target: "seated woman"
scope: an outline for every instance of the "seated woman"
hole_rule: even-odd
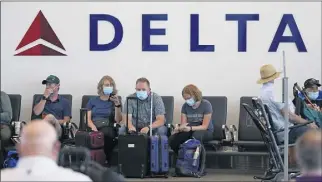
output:
[[[113,149],[116,144],[115,140],[116,134],[116,130],[112,127],[115,122],[119,123],[122,119],[121,110],[121,104],[117,94],[116,86],[114,80],[109,76],[103,76],[99,82],[97,88],[98,94],[99,96],[90,99],[86,106],[88,110],[88,126],[94,131],[100,131],[104,133],[104,142],[105,140],[104,149],[108,163],[109,162],[112,154]]]
[[[192,137],[202,142],[205,142],[213,139],[213,131],[214,129],[212,121],[211,123],[212,111],[212,106],[210,102],[202,98],[202,94],[200,90],[194,85],[188,85],[182,90],[182,95],[186,102],[182,107],[181,116],[181,122],[180,127],[176,127],[174,130],[174,134],[169,138],[169,142],[170,146],[174,151],[177,155],[179,148],[180,144],[184,143],[184,142]]]

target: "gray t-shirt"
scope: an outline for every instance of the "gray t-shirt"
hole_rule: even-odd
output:
[[[149,95],[147,99],[143,100],[139,100],[139,99],[135,100],[129,100],[128,110],[129,110],[128,114],[132,114],[132,123],[135,127],[136,126],[137,116],[137,112],[138,110],[138,128],[142,128],[149,125],[150,124],[151,106],[151,96]],[[165,115],[165,109],[162,97],[155,93],[153,93],[153,109],[152,122],[156,121],[156,116],[161,115]],[[123,109],[123,113],[127,115],[127,105],[126,100]],[[132,94],[128,96],[131,97],[136,97],[136,94]],[[138,100],[139,104],[139,108],[137,110],[137,100]]]
[[[200,104],[198,108],[194,109],[186,103],[182,106],[182,110],[181,113],[185,114],[187,118],[187,122],[192,126],[198,126],[202,125],[203,120],[205,115],[213,113],[212,107],[211,103],[207,100],[203,99]],[[212,131],[212,133],[214,129],[213,125],[213,121],[210,120],[208,127],[208,131]]]

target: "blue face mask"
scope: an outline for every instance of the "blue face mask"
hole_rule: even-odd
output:
[[[318,98],[319,94],[319,92],[308,92],[308,96],[310,100],[316,100]]]
[[[103,91],[105,95],[110,95],[113,91],[113,87],[103,87]]]
[[[190,106],[192,107],[195,103],[195,100],[193,98],[189,98],[191,99],[186,100],[186,103]]]
[[[148,95],[147,91],[136,91],[136,93],[137,97],[141,100],[145,100],[148,96]]]

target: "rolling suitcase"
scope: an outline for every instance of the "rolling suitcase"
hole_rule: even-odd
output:
[[[166,136],[156,135],[152,136],[152,131],[150,131],[150,167],[151,177],[153,177],[157,175],[162,175],[167,178],[168,177],[169,167],[169,152],[168,145],[169,147],[168,141],[168,137]],[[152,111],[153,101],[153,94],[151,91],[151,106],[150,125],[152,126],[152,117],[153,109]]]
[[[90,130],[88,126],[87,128],[88,117],[87,119],[87,109],[83,109],[85,108],[81,109],[80,110],[80,111],[82,117],[82,112],[85,112],[85,117],[86,124],[85,122],[86,128],[85,126],[85,131],[79,130],[76,132],[75,139],[75,145],[78,146],[82,146],[86,147],[90,149],[99,149],[104,147],[104,135],[102,132],[98,131],[88,131]]]
[[[78,130],[76,133],[75,138],[75,145],[78,146],[82,146],[87,148],[90,149],[90,153],[91,159],[97,162],[102,165],[105,165],[106,160],[106,156],[104,150],[104,135],[102,132],[98,131],[88,131],[90,130],[88,126],[87,128],[88,121],[87,114],[87,109],[81,109],[80,112],[81,117],[83,115],[82,112],[85,112],[85,117],[86,124],[85,122],[86,128],[85,126],[85,131]]]
[[[77,147],[74,145],[65,145],[60,151],[58,159],[58,165],[66,168],[70,168],[76,171],[79,171],[82,164],[91,160],[90,153],[89,149],[88,149],[84,147]]]
[[[119,164],[118,167],[119,173],[126,177],[143,178],[147,175],[148,169],[148,159],[149,137],[145,134],[138,134],[138,120],[136,122],[136,132],[131,134],[129,133],[128,128],[128,112],[126,118],[126,135],[119,135],[118,140],[119,151],[118,156],[118,160]],[[139,100],[135,97],[127,97],[127,113],[128,111],[128,105],[130,100],[137,100],[137,109]],[[138,119],[138,109],[136,115]]]
[[[157,175],[163,175],[167,178],[168,177],[169,169],[169,157],[168,140],[167,136],[164,136],[156,135],[150,137],[151,144],[150,155],[150,163],[151,177],[153,177]]]
[[[105,165],[106,157],[104,150],[105,149],[91,149],[90,151],[90,155],[92,160],[95,161],[100,164],[104,166]]]

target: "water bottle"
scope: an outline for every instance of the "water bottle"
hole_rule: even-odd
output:
[[[200,152],[199,151],[199,147],[197,147],[196,151],[194,153],[193,160],[193,164],[191,165],[196,166],[197,164],[197,160],[199,156]]]

